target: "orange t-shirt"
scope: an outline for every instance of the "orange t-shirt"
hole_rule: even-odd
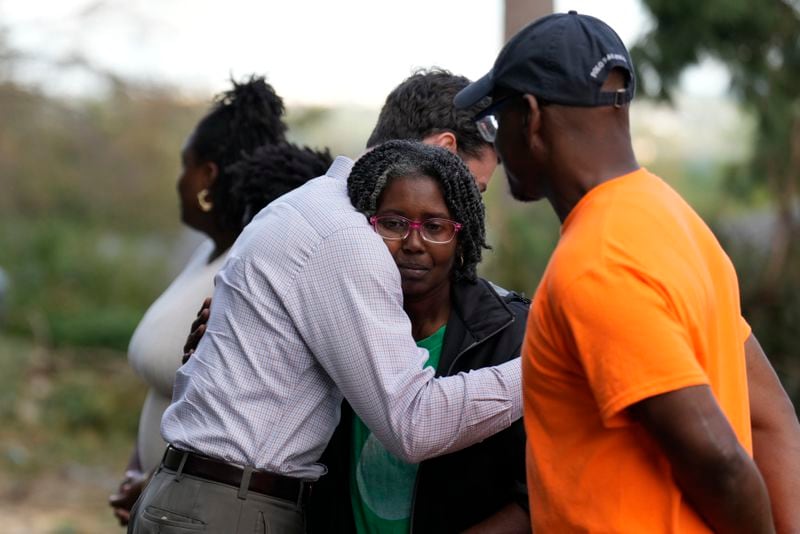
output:
[[[689,533],[710,531],[681,494],[672,477],[668,461],[645,431],[629,419],[625,408],[645,398],[695,385],[708,384],[744,447],[752,453],[744,342],[751,330],[741,317],[737,278],[733,266],[708,227],[674,190],[659,178],[641,169],[601,184],[583,197],[564,222],[560,240],[537,290],[529,317],[523,354],[524,412],[528,443],[528,480],[533,524],[537,532]]]

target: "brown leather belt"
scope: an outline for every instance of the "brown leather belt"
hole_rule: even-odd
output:
[[[225,462],[200,455],[180,450],[170,446],[165,453],[162,465],[171,470],[240,488],[245,472],[242,468]],[[252,471],[248,490],[265,495],[294,502],[301,506],[306,502],[310,494],[312,484],[307,481],[263,471]],[[180,465],[186,455],[182,470]]]

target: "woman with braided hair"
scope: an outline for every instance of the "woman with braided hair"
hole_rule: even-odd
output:
[[[411,320],[413,338],[430,353],[426,365],[435,368],[437,376],[456,374],[510,360],[520,354],[529,301],[497,287],[475,275],[485,243],[484,208],[475,179],[461,159],[442,148],[406,141],[389,141],[358,159],[347,182],[352,205],[366,216],[377,233],[382,236],[400,271],[405,310]],[[461,532],[472,528],[481,532],[529,532],[525,484],[524,432],[521,421],[477,445],[415,465],[404,463],[387,451],[350,409],[344,405],[341,422],[320,461],[328,466],[328,474],[317,482],[308,515],[314,532],[403,533],[410,532]]]
[[[280,195],[325,172],[331,160],[330,155],[296,147],[285,142],[284,106],[281,99],[262,77],[253,76],[241,83],[233,82],[233,88],[217,96],[211,108],[190,134],[181,153],[182,168],[177,183],[182,221],[191,228],[208,236],[197,249],[181,273],[147,311],[133,335],[129,347],[129,359],[134,369],[150,387],[141,413],[136,443],[119,491],[110,497],[110,505],[122,525],[127,524],[131,508],[141,492],[150,472],[158,466],[166,446],[160,435],[160,422],[164,411],[170,402],[175,372],[179,364],[184,328],[195,318],[196,303],[212,293],[214,276],[224,263],[228,249],[245,226],[260,209]]]

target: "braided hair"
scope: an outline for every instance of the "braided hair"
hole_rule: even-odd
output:
[[[427,136],[446,131],[450,132],[456,137],[459,154],[470,157],[480,157],[481,150],[492,145],[483,140],[478,131],[474,119],[475,115],[491,103],[488,97],[465,109],[456,109],[452,101],[457,93],[470,84],[470,79],[439,68],[417,70],[393,90],[387,97],[375,127],[366,146],[372,147],[393,139],[423,140]]]
[[[323,175],[333,161],[328,149],[318,151],[286,142],[281,142],[276,144],[265,145],[255,150],[253,154],[245,156],[236,163],[228,167],[227,172],[230,191],[226,210],[232,221],[236,218],[239,222],[239,231],[265,206],[280,196],[302,185],[311,179]]]
[[[485,239],[485,213],[482,198],[472,175],[462,159],[443,148],[411,141],[395,140],[380,145],[360,158],[355,164],[348,179],[348,193],[353,206],[368,217],[376,213],[383,192],[391,180],[400,177],[430,177],[439,183],[447,206],[454,218],[464,226],[457,236],[456,256],[460,258],[453,270],[454,281],[466,280],[474,283],[477,277],[476,268],[482,257],[482,249],[488,249]]]
[[[229,173],[229,167],[261,146],[285,141],[286,125],[283,121],[284,109],[283,101],[263,77],[252,75],[241,83],[231,80],[233,88],[216,96],[211,109],[196,126],[190,147],[199,161],[211,161],[217,165],[218,174],[209,191],[215,208],[216,226],[222,230],[236,230],[241,228],[242,213],[230,213],[229,204],[240,203],[240,199],[233,198]]]

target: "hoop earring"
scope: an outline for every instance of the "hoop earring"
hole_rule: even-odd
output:
[[[198,204],[200,208],[203,212],[210,212],[213,208],[213,202],[209,198],[209,192],[208,188],[206,188],[197,193],[197,198]]]

